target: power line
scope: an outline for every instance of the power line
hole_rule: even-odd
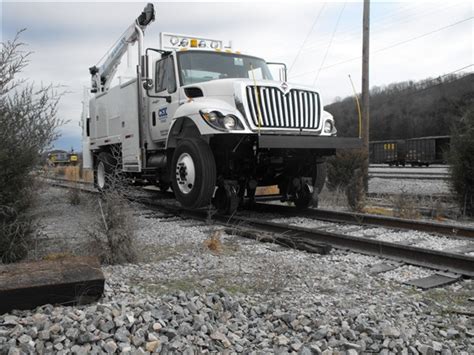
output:
[[[346,6],[347,2],[347,0],[343,5],[338,17],[333,31],[331,37],[330,41],[327,47],[326,52],[320,65],[319,69],[313,82],[313,86],[314,86],[319,76],[320,71],[324,64],[328,54],[334,38],[334,36],[336,32],[341,18],[344,10]]]
[[[407,14],[403,14],[404,12],[409,11],[418,10],[417,6],[412,7],[404,7],[400,9],[397,9],[393,12],[378,17],[373,21],[371,21],[371,25],[374,29],[374,35],[380,35],[380,31],[389,28],[408,22],[412,21],[413,19],[418,20],[419,14],[415,14],[411,13]],[[338,30],[338,35],[337,42],[340,43],[352,41],[361,35],[361,32],[359,26],[347,26]],[[329,42],[329,33],[327,37],[322,37],[315,41],[309,41],[303,49],[301,53],[311,53],[318,50]],[[423,16],[425,17],[430,14],[448,10],[447,9],[455,7],[462,3],[463,2],[451,3],[448,5],[435,8],[431,8],[423,11]],[[277,58],[287,57],[288,52],[284,51],[273,56]],[[399,17],[402,16],[402,18],[397,20],[398,19],[390,20],[393,18]]]
[[[441,31],[460,24],[473,19],[474,17],[469,17],[469,18],[462,20],[440,28],[434,30],[423,34],[418,36],[413,37],[403,41],[395,43],[391,45],[371,52],[371,54],[378,53],[410,42],[427,36]],[[361,58],[361,56],[357,56],[349,59],[332,64],[322,68],[319,70],[324,70],[343,64],[356,60]],[[316,71],[312,70],[306,72],[294,75],[291,77],[296,77],[313,73]]]
[[[307,41],[312,33],[320,17],[320,16],[326,5],[326,3],[323,3],[323,5],[320,9],[316,18],[311,27],[311,28],[307,34],[307,35],[299,49],[291,66],[290,65],[289,73],[290,73],[298,59],[300,54],[302,50],[305,46]]]
[[[374,28],[374,35],[378,35],[381,30],[412,21],[414,18],[418,19],[419,14],[410,14],[406,15],[402,18],[391,21],[390,19],[400,15],[400,13],[394,13],[389,15],[385,18],[381,18],[371,21],[371,28]],[[361,34],[358,27],[353,27],[357,30],[345,31],[338,31],[338,39],[343,38],[343,41],[350,41],[357,37]],[[307,46],[303,52],[308,53],[312,52],[319,49],[322,45],[328,42],[327,40],[320,40],[311,43]],[[450,4],[446,6],[433,9],[423,11],[423,16],[426,17],[427,15],[441,11],[445,11],[450,8],[455,7],[456,4]]]
[[[446,83],[441,81],[436,84],[428,86],[403,94],[402,96],[413,95],[429,89],[434,87],[442,85]],[[458,72],[474,66],[474,64],[469,64],[471,65],[468,65],[448,73],[438,76],[438,77],[431,80],[432,82],[436,81],[440,81],[441,78],[454,74]],[[466,74],[450,81],[448,82],[454,82],[460,80],[471,74]]]

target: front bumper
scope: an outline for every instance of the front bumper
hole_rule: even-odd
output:
[[[310,136],[308,135],[304,136],[300,135],[296,136],[272,135],[267,135],[263,134],[258,136],[258,145],[260,149],[319,149],[324,150],[347,149],[356,149],[362,147],[362,141],[360,138],[350,137],[332,137]]]

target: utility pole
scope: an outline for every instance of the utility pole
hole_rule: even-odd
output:
[[[366,155],[366,160],[363,173],[364,173],[364,182],[366,193],[368,190],[368,178],[369,156],[369,107],[370,103],[369,90],[369,45],[370,23],[370,0],[364,0],[363,11],[363,32],[362,61],[362,129],[363,151]]]

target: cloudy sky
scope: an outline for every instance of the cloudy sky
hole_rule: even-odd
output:
[[[154,2],[158,18],[146,31],[145,44],[150,47],[159,47],[159,32],[168,32],[197,35],[231,41],[235,50],[262,57],[269,61],[283,61],[291,68],[290,81],[316,86],[327,104],[338,98],[353,94],[348,76],[350,75],[359,91],[361,81],[362,3],[353,1],[341,2],[292,2],[212,2]],[[97,3],[75,2],[12,2],[4,1],[0,4],[2,21],[1,38],[5,41],[12,38],[19,29],[28,28],[21,38],[33,53],[31,65],[22,74],[34,81],[64,85],[69,93],[62,100],[59,115],[70,122],[62,128],[62,138],[56,142],[56,147],[81,150],[79,123],[83,88],[89,84],[88,68],[96,63],[143,9],[145,2],[107,2]],[[444,1],[430,2],[422,1],[384,2],[371,0],[371,51],[370,84],[380,86],[399,81],[436,77],[473,64],[473,10],[471,1]],[[119,74],[127,69],[122,65]],[[473,71],[472,65],[465,71]]]

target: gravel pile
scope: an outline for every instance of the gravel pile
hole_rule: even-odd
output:
[[[219,227],[161,215],[143,209],[137,210],[138,242],[143,255],[140,263],[104,267],[106,286],[104,297],[96,304],[71,307],[45,305],[31,311],[15,311],[0,316],[0,354],[33,353],[83,354],[96,353],[172,353],[199,354],[203,353],[300,354],[354,354],[363,353],[392,354],[474,354],[474,323],[471,298],[474,291],[474,283],[468,280],[440,289],[424,292],[402,285],[397,280],[369,274],[370,268],[382,260],[374,257],[339,251],[324,256],[286,249],[273,244],[265,244],[222,233],[219,251],[210,251],[203,242]],[[56,221],[57,230],[49,229],[56,237],[48,241],[55,244],[60,231],[67,236],[77,226],[77,222],[66,224],[78,213],[58,199],[63,190],[51,190],[43,198],[55,197],[59,205],[54,216],[45,215],[44,224],[50,218]],[[81,233],[77,233],[71,248],[78,247]]]
[[[216,293],[187,292],[179,291],[157,298],[131,293],[125,296],[119,285],[109,284],[106,299],[100,303],[89,307],[63,307],[43,306],[32,312],[17,312],[0,317],[0,343],[2,351],[9,354],[53,352],[59,354],[73,353],[78,354],[101,353],[151,353],[155,352],[192,354],[199,353],[272,353],[331,354],[335,353],[356,354],[363,352],[386,354],[431,354],[472,353],[473,323],[466,317],[459,317],[455,326],[451,326],[442,314],[433,314],[429,305],[417,301],[401,304],[397,293],[389,296],[385,305],[375,301],[363,306],[341,307],[331,310],[331,305],[321,301],[304,308],[276,300],[270,301],[247,296],[231,295],[224,289]],[[423,322],[419,322],[416,315],[422,315]],[[119,286],[120,293],[111,291]]]

